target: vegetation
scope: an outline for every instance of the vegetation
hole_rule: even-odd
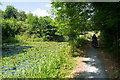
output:
[[[62,56],[64,52],[67,54],[74,56],[78,48],[79,49],[85,48],[85,46],[89,43],[91,35],[90,35],[86,32],[90,32],[94,31],[94,33],[99,34],[99,42],[101,47],[106,48],[112,53],[108,54],[114,57],[118,62],[120,58],[120,34],[120,28],[119,30],[120,23],[119,25],[120,20],[119,15],[120,17],[120,12],[118,11],[120,8],[119,2],[117,3],[94,3],[96,2],[91,3],[71,2],[52,2],[52,14],[56,15],[56,16],[54,20],[49,17],[50,16],[41,17],[33,16],[33,14],[31,13],[27,14],[26,15],[24,11],[19,11],[12,6],[8,5],[5,11],[0,10],[0,13],[2,13],[2,36],[3,44],[8,43],[20,42],[22,43],[31,42],[38,41],[36,42],[43,41],[55,41],[59,42],[62,41],[66,41],[68,42],[70,47],[70,51],[66,53],[65,50],[61,51],[56,52],[54,53],[58,55],[54,55],[53,53],[49,53],[46,57],[51,59],[51,63],[53,60],[53,64],[54,62],[54,57],[59,59],[57,61],[55,58],[55,64],[62,60],[60,59],[65,60],[60,64],[62,67],[65,62],[66,64],[67,55]],[[63,77],[62,73],[59,72],[59,70],[64,68],[59,67],[59,68],[58,72],[54,72],[54,69],[52,75],[51,66],[47,64],[49,63],[47,62],[49,61],[43,62],[43,66],[46,63],[47,66],[50,66],[49,67],[42,71],[46,71],[48,70],[51,72],[45,73],[46,72],[41,73],[37,72],[41,75],[38,76],[45,77]],[[41,56],[41,54],[35,54],[40,51],[39,50],[43,51],[39,48],[34,48],[35,50],[36,51],[32,50],[30,51],[34,52],[29,55]],[[20,75],[26,77],[30,76],[35,77],[39,77],[35,74],[31,74],[31,72],[24,71],[29,74],[27,75]],[[120,70],[118,69],[117,73],[120,74]],[[29,54],[29,52],[26,52],[25,55]],[[38,66],[36,70],[40,70]],[[44,59],[44,56],[41,58],[40,59]],[[35,59],[38,57],[34,57]],[[57,66],[56,71],[58,67],[59,66]],[[7,58],[11,58],[7,57],[5,58]],[[54,66],[58,65],[57,63],[56,65]],[[119,74],[118,77],[120,77]]]
[[[38,40],[49,41],[62,41],[64,40],[63,35],[60,36],[55,34],[55,33],[57,30],[57,28],[51,25],[51,24],[53,20],[49,17],[48,16],[44,17],[40,17],[38,18],[37,16],[33,16],[32,12],[31,14],[30,12],[28,15],[23,11],[18,12],[17,9],[16,9],[12,6],[9,5],[9,7],[8,5],[5,11],[0,10],[2,11],[0,11],[2,14],[2,34],[3,32],[2,36],[5,36],[2,38],[3,42],[3,43],[7,43],[14,42],[13,40],[12,42],[12,39],[17,41],[27,41],[27,39],[31,38],[30,39],[32,40],[36,38],[39,39],[37,38],[42,38]],[[19,35],[19,38],[23,36],[27,38],[22,38],[22,40],[21,39],[19,40],[18,37]]]
[[[3,53],[4,55],[2,59],[2,71],[3,69],[2,73],[3,73],[2,77],[5,78],[38,78],[59,78],[70,77],[69,71],[72,69],[75,64],[73,64],[75,60],[72,59],[69,53],[70,53],[70,48],[66,42],[59,43],[55,42],[32,42],[28,43],[24,43],[22,44],[18,43],[13,45],[8,45],[4,47],[3,48]],[[8,53],[9,55],[9,57],[7,57],[8,55],[4,53]],[[10,49],[6,51],[6,48],[8,48]],[[16,53],[20,53],[16,55],[15,55]]]
[[[74,50],[75,44],[74,46],[75,42],[80,34],[81,32],[82,34],[86,31],[93,31],[100,32],[100,35],[99,40],[102,47],[107,48],[113,53],[108,54],[115,57],[117,62],[119,62],[120,56],[119,58],[120,52],[120,34],[119,36],[120,32],[119,26],[120,18],[119,20],[120,12],[118,10],[120,7],[119,2],[117,3],[90,3],[72,2],[53,2],[52,5],[53,9],[53,13],[57,15],[56,20],[56,26],[57,26],[61,29],[60,32],[61,33],[65,35],[68,35],[71,41],[73,48]],[[118,72],[120,72],[119,70]],[[120,77],[119,75],[118,77]]]

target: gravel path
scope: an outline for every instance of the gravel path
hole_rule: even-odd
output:
[[[92,47],[90,47],[87,52],[86,54],[86,58],[85,56],[83,63],[83,67],[81,73],[79,73],[79,75],[75,78],[109,78],[108,73],[106,72],[104,63],[98,58],[100,53],[94,48]]]

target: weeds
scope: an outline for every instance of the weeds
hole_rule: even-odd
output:
[[[69,47],[70,48],[66,42],[56,43],[58,42],[31,42],[33,43],[23,44],[20,46],[33,46],[30,48],[26,50],[28,51],[21,53],[17,54],[13,56],[7,57],[2,58],[2,77],[5,78],[65,78],[66,76],[70,77],[70,75],[68,74],[71,69],[73,68],[74,62],[73,58],[71,58],[70,51]],[[19,48],[18,48],[19,50],[21,49]]]

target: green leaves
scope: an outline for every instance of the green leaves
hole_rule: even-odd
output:
[[[2,61],[3,66],[2,64],[3,69],[2,69],[4,73],[2,74],[3,76],[3,78],[8,77],[8,76],[14,78],[12,77],[16,78],[17,77],[21,78],[25,77],[23,78],[29,78],[27,77],[32,78],[30,77],[39,78],[61,78],[67,76],[66,73],[70,72],[69,71],[73,66],[73,64],[71,65],[72,62],[74,62],[74,61],[70,56],[69,52],[70,50],[66,42],[56,43],[58,42],[35,42],[37,43],[33,42],[35,43],[21,44],[21,46],[25,45],[23,46],[33,46],[32,48],[25,50],[28,52],[24,52],[11,57],[4,57]],[[15,72],[14,76],[11,71],[13,71]],[[19,76],[17,75],[18,73],[19,75]],[[10,74],[5,74],[8,73]],[[18,49],[20,49],[19,47]],[[7,67],[4,67],[5,66]]]
[[[8,5],[5,11],[6,18],[10,18],[9,19],[12,17],[16,18],[17,13],[17,9],[16,9],[12,6]]]
[[[74,2],[56,2],[52,3],[53,10],[51,11],[55,11],[52,13],[56,15],[56,17],[54,23],[55,26],[59,28],[58,29],[56,33],[57,34],[67,36],[69,37],[69,41],[72,43],[69,45],[74,46],[75,43],[74,42],[80,34],[81,32],[85,32],[85,31],[89,30],[90,27],[89,27],[91,23],[90,20],[87,19],[89,19],[91,14],[93,11],[93,10],[90,3],[86,3]]]
[[[26,16],[25,11],[21,11],[19,12],[18,12],[17,16],[17,20],[21,21],[25,21],[26,17],[27,19],[27,14]]]
[[[51,4],[54,5],[51,7],[55,7],[52,9],[54,9],[54,13],[56,14],[55,22],[56,20],[55,24],[56,22],[56,26],[58,26],[60,30],[59,31],[63,32],[64,35],[68,35],[72,33],[72,32],[77,34],[74,35],[78,35],[79,31],[83,30],[84,31],[88,28],[86,27],[87,25],[88,14],[90,13],[90,10],[86,8],[90,8],[89,7],[88,3],[81,3],[77,2],[79,3],[71,2],[56,2]]]
[[[2,36],[7,37],[14,37],[16,33],[17,35],[18,31],[18,30],[20,26],[18,25],[17,20],[11,17],[11,18],[6,20],[2,19],[2,34],[3,32]]]
[[[3,41],[4,39],[3,43],[10,42],[14,42],[16,40],[20,41],[20,42],[29,40],[29,39],[33,41],[35,40],[32,40],[38,38],[45,41],[64,41],[62,40],[63,38],[63,37],[61,34],[60,36],[55,34],[56,30],[57,32],[57,27],[56,27],[53,25],[51,25],[53,21],[49,16],[41,17],[37,18],[39,17],[35,16],[31,13],[28,14],[28,15],[24,13],[26,12],[22,11],[17,12],[17,8],[16,10],[13,6],[7,6],[6,10],[4,11],[0,10],[0,11],[2,14],[2,29],[3,29],[2,31]],[[11,40],[14,38],[15,38],[15,40]],[[11,37],[13,38],[10,38]]]

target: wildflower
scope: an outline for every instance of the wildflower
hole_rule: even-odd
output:
[[[24,60],[29,60],[27,58]]]
[[[17,63],[17,61],[13,61],[13,63]]]
[[[12,72],[13,75],[15,72]]]
[[[5,69],[5,71],[8,71],[8,69]]]

